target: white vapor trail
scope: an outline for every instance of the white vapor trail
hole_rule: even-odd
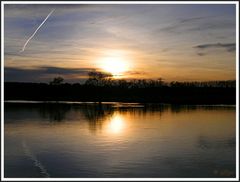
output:
[[[28,39],[25,43],[24,46],[23,46],[21,51],[19,52],[23,52],[24,51],[26,47],[29,42],[34,36],[41,27],[47,20],[55,10],[54,8],[47,16],[43,21],[34,32]]]

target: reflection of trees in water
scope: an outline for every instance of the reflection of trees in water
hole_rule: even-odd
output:
[[[50,103],[52,104],[45,103],[47,104],[41,104],[39,108],[39,112],[41,116],[41,117],[49,119],[50,122],[61,122],[65,120],[66,115],[71,109],[71,105],[69,104],[52,103]]]
[[[171,112],[174,113],[187,112],[195,110],[198,108],[196,105],[182,105],[174,104],[172,105],[171,106]]]
[[[83,114],[87,120],[89,124],[89,130],[94,133],[99,129],[100,130],[101,130],[104,122],[105,121],[113,115],[114,111],[113,107],[109,106],[111,105],[100,104],[96,103],[97,104],[86,104],[81,106],[80,110]]]
[[[93,104],[83,104],[73,108],[78,111],[82,113],[88,122],[89,124],[89,130],[94,133],[99,130],[102,130],[103,127],[106,122],[111,119],[115,112],[117,112],[124,116],[125,114],[129,114],[134,117],[134,115],[143,117],[147,114],[156,113],[156,112],[160,114],[167,110],[169,107],[169,105],[161,105],[159,104],[158,106],[153,104],[143,105],[141,104],[133,106],[128,106],[128,104],[122,104],[122,105],[118,107],[118,105],[116,108],[116,104],[101,104],[97,103]]]
[[[24,103],[18,102],[20,103],[15,102],[17,103],[12,102],[14,103],[5,103],[5,109],[6,113],[13,112],[18,114],[17,118],[23,118],[23,120],[27,117],[38,117],[46,119],[51,122],[61,122],[65,120],[66,114],[70,111],[72,106],[68,104],[54,103],[41,102],[37,103],[33,103],[29,102]],[[38,116],[34,116],[34,112],[36,112],[40,115]]]
[[[96,132],[97,130],[101,130],[106,120],[107,121],[113,116],[114,112],[119,112],[123,117],[127,114],[132,116],[131,117],[137,116],[146,117],[150,116],[153,114],[157,114],[161,116],[164,112],[169,112],[177,114],[183,112],[190,112],[198,110],[234,110],[237,108],[233,107],[206,106],[186,105],[181,105],[159,104],[141,104],[119,103],[109,103],[105,104],[93,103],[89,104],[89,103],[74,104],[64,103],[33,103],[35,104],[29,103],[5,103],[5,110],[8,111],[15,111],[13,112],[22,111],[27,112],[36,110],[35,111],[39,112],[40,117],[47,119],[51,122],[61,122],[66,120],[66,116],[70,111],[74,111],[75,114],[79,114],[84,116],[89,125],[89,131]],[[7,112],[5,116],[6,118]],[[67,119],[71,119],[71,117]]]
[[[173,113],[188,112],[199,110],[232,110],[236,107],[226,106],[222,106],[220,107],[216,105],[186,105],[172,104],[170,108],[171,108],[171,112]]]
[[[144,117],[148,114],[149,115],[156,113],[157,113],[161,116],[163,112],[167,111],[169,109],[170,105],[158,104],[139,104],[139,105],[127,107],[120,107],[119,106],[118,111],[123,114],[128,113],[134,116],[134,115]]]
[[[98,130],[102,130],[103,125],[113,116],[115,112],[119,113],[124,117],[125,114],[129,114],[134,117],[134,115],[143,117],[147,114],[159,113],[160,115],[164,112],[169,109],[169,105],[161,105],[163,104],[156,105],[152,104],[144,105],[141,104],[133,106],[125,106],[129,104],[122,104],[119,108],[118,106],[117,108],[115,104],[86,104],[79,109],[79,111],[83,113],[86,119],[88,120],[90,132],[91,131],[95,133]]]

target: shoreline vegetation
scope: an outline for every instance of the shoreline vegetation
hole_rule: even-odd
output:
[[[164,82],[162,79],[152,80],[143,79],[133,80],[113,79],[106,74],[98,72],[90,72],[88,78],[84,84],[76,83],[64,83],[64,79],[61,77],[56,77],[49,83],[37,83],[15,82],[4,82],[4,100],[11,100],[46,101],[71,101],[92,102],[96,102],[100,103],[105,102],[152,103],[181,104],[223,104],[232,105],[236,104],[236,80],[217,81],[197,82]]]

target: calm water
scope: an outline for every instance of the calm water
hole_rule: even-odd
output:
[[[108,103],[100,105],[88,103],[80,103],[76,104],[70,103],[60,104],[28,103],[7,103],[5,107],[5,126],[4,153],[5,177],[129,177],[235,177],[235,125],[236,120],[235,116],[236,108],[232,106],[189,106],[155,105]]]

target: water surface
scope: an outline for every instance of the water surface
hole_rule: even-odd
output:
[[[209,106],[163,105],[147,104],[149,105],[114,103],[97,104],[91,103],[33,103],[20,103],[5,103],[4,144],[4,161],[5,177],[127,177],[165,177],[169,178],[180,177],[235,177],[235,144],[235,128],[236,122],[234,106]]]

